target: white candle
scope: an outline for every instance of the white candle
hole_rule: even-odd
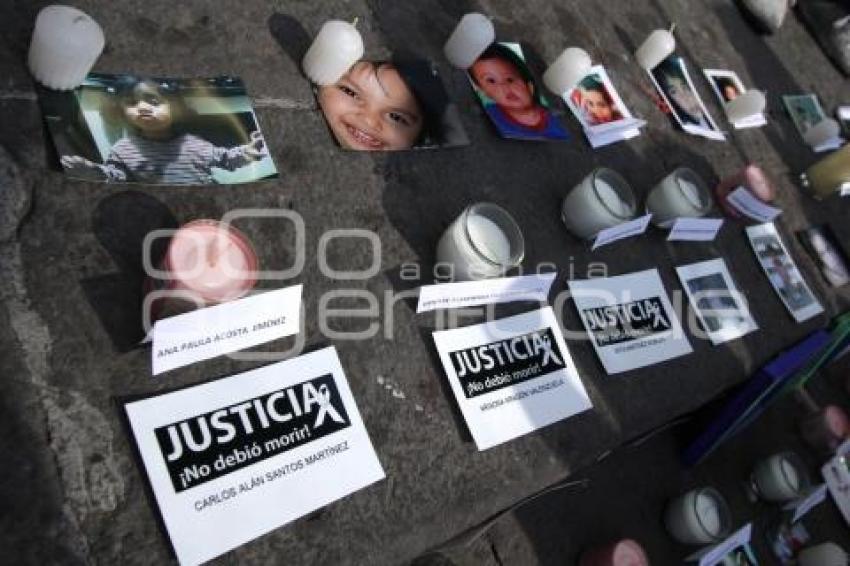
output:
[[[510,243],[505,235],[499,227],[493,221],[481,216],[470,216],[467,221],[467,230],[471,241],[476,248],[488,259],[497,264],[504,265],[508,263],[510,256]]]
[[[761,91],[755,90],[749,90],[724,105],[724,109],[728,119],[732,124],[759,114],[763,113],[766,106],[766,97]]]
[[[501,276],[508,270],[520,264],[524,255],[524,241],[519,227],[507,211],[492,203],[477,203],[467,208],[448,228],[439,241],[437,251],[437,263],[451,266],[455,280],[466,281]]]
[[[696,499],[696,512],[705,531],[713,537],[718,537],[721,531],[721,520],[718,506],[715,500],[705,493],[700,493]]]
[[[468,69],[478,58],[495,40],[495,29],[490,19],[479,13],[469,13],[463,16],[444,46],[444,54],[451,64],[460,69]]]
[[[50,88],[60,90],[68,90],[76,88],[82,83],[101,53],[105,44],[104,34],[100,26],[85,13],[70,6],[52,5],[42,9],[37,16],[28,55],[28,67],[37,81]]]
[[[806,144],[813,148],[836,139],[840,134],[840,126],[836,120],[830,118],[826,118],[809,129],[804,133],[803,137]]]
[[[671,32],[666,30],[659,29],[652,32],[634,54],[639,65],[646,70],[652,70],[671,54],[675,51],[676,44],[675,39]]]
[[[797,464],[798,460],[792,453],[779,453],[759,462],[754,469],[752,480],[757,493],[762,499],[772,502],[783,502],[792,500],[800,496],[804,488],[808,486],[808,474]]]
[[[665,511],[664,521],[668,531],[674,539],[684,544],[708,544],[721,539],[729,528],[729,513],[728,506],[723,498],[716,490],[709,488],[693,490],[671,501]]]
[[[569,231],[581,239],[591,239],[604,229],[609,228],[630,220],[634,215],[636,207],[633,191],[626,181],[618,174],[612,170],[600,167],[581,181],[565,198],[562,205],[562,219]]]
[[[543,81],[551,91],[561,96],[574,87],[589,73],[592,66],[591,59],[587,52],[580,48],[571,47],[564,50],[561,54],[549,67],[543,75]]]
[[[325,23],[311,45],[302,62],[302,67],[309,80],[321,86],[334,84],[363,56],[364,48],[362,37],[353,24],[341,21],[333,20]]]
[[[700,177],[694,172],[687,168],[679,168],[666,177],[653,188],[647,198],[646,207],[647,211],[653,214],[652,221],[656,226],[667,227],[678,218],[685,217],[700,217],[706,215],[712,208],[712,199],[709,190]]]
[[[799,566],[847,566],[848,562],[848,557],[844,550],[838,545],[832,542],[828,542],[818,545],[802,549],[797,557]]]

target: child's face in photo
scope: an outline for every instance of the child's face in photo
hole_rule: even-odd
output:
[[[592,121],[596,123],[606,123],[613,120],[614,109],[605,95],[597,90],[589,90],[584,93],[583,98],[584,106]]]
[[[682,109],[694,118],[698,118],[702,116],[702,110],[700,104],[695,95],[688,85],[685,80],[679,77],[668,77],[668,94],[672,100],[678,104]]]
[[[727,102],[731,101],[735,99],[739,96],[739,91],[734,85],[727,83],[723,88],[722,92],[724,98]]]
[[[172,109],[169,103],[155,87],[141,82],[134,90],[131,98],[125,103],[124,110],[125,117],[132,126],[143,134],[153,135],[169,133],[173,122]]]
[[[523,76],[517,68],[511,63],[502,59],[493,58],[491,59],[480,59],[474,63],[470,71],[476,83],[486,95],[494,101],[499,107],[515,110],[523,110],[534,106],[533,91],[533,86],[525,81]]]
[[[358,62],[336,84],[319,88],[319,102],[330,127],[340,145],[347,149],[360,150],[399,150],[412,148],[422,130],[424,118],[421,108],[413,93],[394,67],[387,64],[378,65],[368,62]]]

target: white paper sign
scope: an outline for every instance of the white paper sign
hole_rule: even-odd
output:
[[[727,195],[726,200],[730,205],[742,214],[758,222],[770,222],[783,212],[781,209],[768,205],[757,198],[748,190],[744,187],[739,187]]]
[[[745,295],[739,292],[734,284],[723,259],[716,259],[677,267],[677,273],[690,302],[712,344],[717,345],[740,337],[758,328],[748,309]]]
[[[157,321],[153,328],[152,365],[154,375],[180,367],[228,353],[245,349],[283,337],[295,334],[299,331],[302,284],[286,288],[265,292],[237,300],[175,316]]]
[[[570,290],[583,323],[606,371],[610,374],[618,373],[650,365],[690,353],[692,349],[676,316],[656,268],[644,271],[605,279],[575,280],[569,282]]]
[[[737,549],[745,546],[750,542],[752,533],[752,524],[748,523],[721,543],[717,545],[699,551],[686,559],[687,562],[698,562],[699,566],[714,566],[723,562],[724,558]],[[741,551],[746,553],[745,549]],[[741,562],[735,562],[736,565]]]
[[[487,280],[450,283],[423,286],[420,290],[417,313],[427,312],[438,309],[448,309],[469,307],[487,304],[517,301],[532,301],[544,303],[548,300],[548,294],[557,273],[549,273]]]
[[[793,510],[794,512],[791,523],[795,523],[801,519],[813,508],[823,502],[826,498],[828,488],[826,484],[811,488],[807,494],[797,500],[790,503],[785,506],[785,510]]]
[[[684,217],[676,219],[672,225],[667,241],[713,241],[723,224],[724,220],[717,218],[693,218]]]
[[[798,323],[809,319],[823,312],[823,308],[813,294],[786,248],[776,228],[772,223],[749,226],[746,230],[748,238],[760,264],[777,294],[790,313]]]
[[[434,340],[451,387],[467,424],[479,450],[484,450],[589,409],[593,407],[582,384],[551,307],[470,327],[434,332]]]
[[[651,220],[651,213],[641,217],[601,231],[597,235],[591,249],[593,250],[616,241],[643,234],[646,230]]]
[[[192,387],[125,404],[125,410],[148,477],[180,564],[200,564],[385,477],[366,431],[334,348],[330,347],[297,358]]]

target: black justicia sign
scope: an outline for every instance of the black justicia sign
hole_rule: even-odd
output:
[[[298,384],[155,429],[155,436],[176,492],[191,488],[257,462],[321,438],[351,425],[333,376],[327,374]]]
[[[518,384],[565,367],[564,358],[553,335],[552,328],[547,328],[495,342],[449,353],[453,367],[467,398],[471,398],[512,385]]]
[[[615,305],[585,309],[581,312],[586,326],[600,347],[607,346],[643,338],[650,335],[669,331],[672,327],[663,303],[660,297],[651,297],[631,302]]]

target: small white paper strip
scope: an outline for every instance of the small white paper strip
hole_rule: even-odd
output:
[[[604,246],[619,240],[643,234],[646,230],[651,219],[652,214],[648,214],[638,218],[601,231],[597,236],[591,249],[595,250],[600,247]]]
[[[794,514],[791,523],[795,523],[801,519],[813,508],[823,502],[826,498],[828,488],[826,484],[822,484],[811,489],[808,494],[796,500],[791,502],[784,507],[785,510],[794,510]]]
[[[742,214],[754,220],[761,222],[771,222],[782,213],[781,209],[766,204],[759,200],[749,191],[743,187],[738,187],[727,196],[727,202]]]
[[[449,309],[471,307],[487,304],[517,301],[534,301],[543,303],[547,301],[550,289],[556,276],[554,272],[550,273],[486,280],[451,283],[423,286],[420,290],[417,313],[421,313],[439,309]]]
[[[205,308],[157,321],[153,329],[152,366],[154,375],[190,364],[254,346],[297,333],[299,329],[302,285],[297,285]]]
[[[717,218],[677,218],[673,224],[667,239],[669,241],[713,241],[723,224],[724,220]]]
[[[722,562],[726,556],[736,549],[749,543],[751,539],[752,529],[752,524],[748,523],[720,544],[699,551],[690,556],[685,560],[688,562],[698,562],[699,566],[714,566]]]

